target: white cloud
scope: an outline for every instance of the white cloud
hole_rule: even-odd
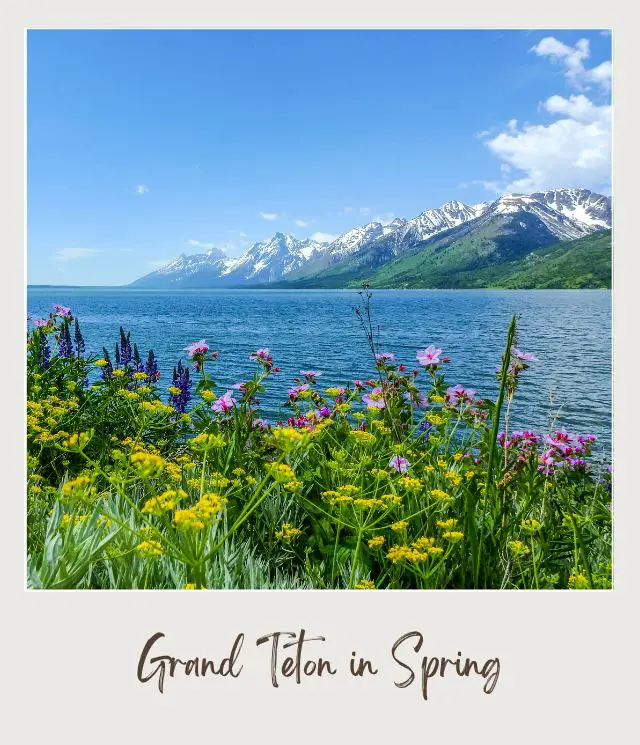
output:
[[[344,207],[344,209],[343,211],[345,215],[348,214],[353,211],[354,208],[352,207]]]
[[[294,221],[296,226],[301,227],[306,227],[310,224],[309,223],[300,219],[297,219]]]
[[[95,254],[100,252],[100,250],[80,247],[69,247],[60,249],[56,252],[54,257],[57,262],[64,262],[83,258],[87,258]]]
[[[207,250],[212,250],[215,246],[215,244],[207,242],[202,242],[197,240],[189,239],[187,242],[188,245]]]
[[[239,235],[242,238],[246,238],[247,236],[248,235],[244,232],[240,232]]]
[[[512,118],[501,133],[483,138],[484,143],[500,161],[501,180],[476,181],[492,192],[527,192],[559,187],[583,187],[606,193],[610,192],[611,172],[612,109],[608,103],[598,104],[591,98],[582,93],[568,96],[553,95],[539,104],[539,112],[555,118],[550,124],[519,123]],[[530,50],[542,57],[548,57],[564,66],[566,79],[577,88],[589,90],[589,83],[597,83],[605,92],[609,88],[611,77],[611,62],[607,61],[591,69],[585,67],[584,62],[589,56],[589,42],[583,38],[573,46],[568,46],[554,37],[546,37]]]
[[[360,215],[365,216],[369,215],[371,212],[371,208],[367,207],[360,207],[359,211],[360,213]]]
[[[310,236],[311,240],[319,242],[324,242],[329,243],[336,239],[338,235],[331,234],[323,232],[316,232]]]
[[[589,83],[594,83],[609,91],[611,83],[612,69],[610,61],[604,62],[594,68],[589,69],[585,67],[584,62],[590,56],[590,45],[587,39],[581,39],[572,47],[565,44],[554,37],[546,37],[529,50],[540,56],[548,56],[554,61],[561,64],[565,67],[565,76],[571,85],[577,88],[589,89]]]
[[[525,192],[564,186],[578,186],[606,192],[610,189],[611,159],[612,110],[610,105],[597,106],[583,95],[564,97],[555,95],[544,101],[544,110],[560,118],[548,125],[525,124],[520,128],[510,128],[485,143],[502,162],[501,169],[503,176],[508,176],[512,168],[524,174],[503,185],[503,190]]]
[[[277,213],[258,212],[260,213],[258,214],[265,220],[272,221],[277,219],[281,216]]]
[[[138,184],[135,189],[136,194],[141,196],[146,194],[150,191],[150,187],[144,184]]]

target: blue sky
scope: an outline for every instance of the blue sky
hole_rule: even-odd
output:
[[[499,193],[578,185],[610,193],[611,89],[611,38],[605,31],[29,31],[28,40],[28,279],[30,283],[75,284],[126,284],[179,254],[200,252],[215,244],[233,257],[277,231],[326,239],[376,218],[410,217],[453,198],[471,204],[492,199]]]

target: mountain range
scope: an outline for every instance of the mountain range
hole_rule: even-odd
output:
[[[528,194],[506,194],[491,202],[469,205],[454,200],[434,209],[428,209],[412,219],[397,218],[387,224],[377,221],[352,229],[330,242],[320,242],[277,233],[268,240],[253,244],[241,257],[230,258],[218,247],[201,254],[182,255],[165,266],[133,282],[131,288],[172,289],[261,286],[270,287],[352,287],[368,280],[373,287],[461,287],[494,286],[497,281],[509,284],[509,273],[525,273],[548,286],[610,286],[612,198],[579,187]],[[586,258],[600,267],[596,274],[590,273]]]

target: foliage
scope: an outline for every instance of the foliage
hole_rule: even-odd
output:
[[[281,373],[268,348],[252,353],[253,375],[218,395],[212,369],[217,358],[204,339],[185,347],[189,363],[178,362],[171,381],[160,382],[153,350],[142,356],[122,328],[112,353],[105,348],[100,358],[86,354],[80,326],[70,309],[57,305],[47,319],[32,321],[28,336],[27,383],[27,575],[30,588],[391,588],[602,588],[611,586],[611,486],[609,474],[594,473],[588,462],[595,438],[589,434],[509,432],[509,409],[524,373],[537,358],[516,348],[516,318],[510,324],[495,402],[479,399],[473,390],[447,384],[444,372],[449,359],[433,345],[417,351],[415,367],[402,364],[378,346],[370,291],[364,287],[356,312],[369,343],[374,371],[370,380],[322,389],[320,371],[302,370],[289,390],[290,419],[270,424],[259,416],[259,399],[271,377]]]

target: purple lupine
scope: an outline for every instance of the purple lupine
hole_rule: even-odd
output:
[[[104,381],[108,380],[111,376],[113,372],[113,366],[111,362],[109,354],[106,348],[107,347],[103,347],[103,358],[108,363],[104,366],[102,368],[101,376]]]
[[[147,361],[144,366],[144,371],[149,378],[149,382],[154,382],[161,376],[158,370],[157,359],[154,354],[153,350],[149,350],[148,355]]]
[[[191,382],[189,376],[189,369],[183,366],[180,360],[173,372],[173,381],[172,385],[181,391],[177,394],[171,394],[170,399],[171,404],[177,413],[183,414],[186,410],[186,406],[191,399]]]
[[[134,343],[133,348],[133,357],[132,357],[135,369],[134,372],[139,372],[143,371],[142,369],[141,360],[137,344]]]
[[[126,366],[131,362],[132,356],[132,349],[130,341],[130,331],[126,335],[121,325],[120,330],[120,360],[121,364]]]
[[[116,365],[117,366],[121,365],[120,364],[120,353],[119,344],[116,342],[114,350],[114,357]]]
[[[46,369],[49,367],[50,361],[51,350],[46,336],[42,333],[39,338],[38,361],[38,366],[41,368]]]
[[[77,317],[76,316],[74,323],[74,339],[76,351],[78,357],[85,352],[85,342],[82,335]]]
[[[72,342],[69,327],[69,322],[66,318],[61,328],[58,343],[58,356],[62,358],[68,358],[72,356],[73,352]]]

